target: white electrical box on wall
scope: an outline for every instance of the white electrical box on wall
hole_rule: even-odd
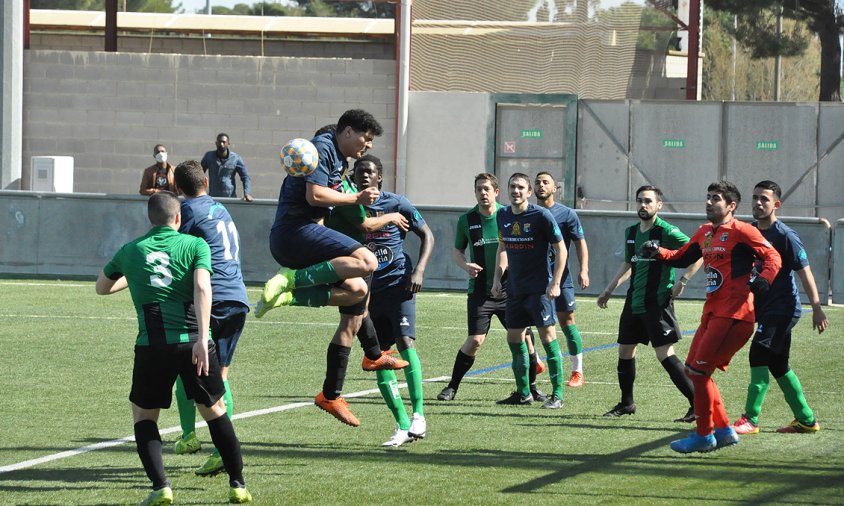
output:
[[[70,156],[33,156],[31,159],[30,182],[30,191],[37,191],[66,193],[73,193],[73,185],[74,158]]]

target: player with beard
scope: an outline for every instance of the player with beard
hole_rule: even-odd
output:
[[[679,325],[674,313],[673,300],[681,295],[685,285],[700,267],[701,260],[689,266],[679,280],[675,280],[674,269],[658,262],[640,257],[636,253],[645,241],[656,240],[669,249],[678,249],[689,241],[688,237],[677,227],[661,219],[658,214],[663,204],[663,194],[659,188],[647,185],[636,190],[637,212],[640,222],[627,228],[624,235],[625,239],[624,260],[614,277],[597,299],[599,308],[606,309],[609,298],[615,288],[629,277],[630,285],[619,322],[617,371],[622,400],[603,416],[616,417],[635,414],[636,410],[633,393],[633,386],[636,375],[636,364],[635,357],[638,344],[652,345],[657,358],[677,388],[687,399],[690,406],[685,415],[675,421],[694,422],[693,385],[685,374],[683,364],[676,355],[673,346],[681,337]]]
[[[766,180],[758,183],[753,190],[752,213],[756,220],[753,224],[780,254],[783,260],[783,266],[772,284],[770,291],[756,300],[756,321],[758,325],[749,350],[751,373],[744,415],[732,425],[738,434],[754,434],[759,432],[758,419],[770,381],[769,371],[773,375],[793,413],[794,419],[790,424],[777,430],[781,433],[813,433],[820,430],[820,426],[804,396],[801,383],[789,364],[792,329],[801,317],[801,304],[793,273],[797,273],[812,306],[812,326],[820,333],[827,329],[829,322],[822,308],[814,278],[802,242],[796,232],[777,218],[776,214],[781,205],[781,188],[776,182]]]
[[[585,290],[589,286],[588,263],[588,250],[580,220],[574,210],[554,201],[558,185],[551,174],[543,171],[538,173],[534,181],[537,203],[550,211],[562,233],[565,247],[568,251],[573,240],[580,267],[578,281],[580,288]],[[582,339],[575,320],[576,303],[572,275],[566,262],[562,280],[560,296],[555,299],[556,314],[565,337],[572,365],[571,377],[568,383],[568,387],[580,387],[584,385],[583,366]],[[553,252],[549,251],[554,262]]]

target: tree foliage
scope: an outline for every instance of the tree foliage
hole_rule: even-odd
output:
[[[733,30],[732,23],[721,26],[748,48],[753,58],[765,58],[777,55],[786,56],[804,55],[810,46],[809,31],[818,37],[820,55],[820,82],[818,98],[822,101],[840,101],[840,83],[839,65],[841,53],[839,38],[844,21],[841,10],[835,0],[707,0],[706,4],[708,8],[738,16],[738,28]],[[784,19],[794,21],[779,35],[777,34],[776,21],[780,13]]]

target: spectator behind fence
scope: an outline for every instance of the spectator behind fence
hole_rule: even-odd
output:
[[[239,174],[243,187],[243,200],[249,202],[253,200],[251,193],[251,180],[246,167],[241,157],[236,153],[230,150],[230,139],[226,133],[219,133],[216,138],[216,150],[206,152],[201,161],[201,166],[208,176],[209,182],[209,196],[216,197],[237,198],[235,176]]]
[[[163,191],[175,191],[174,178],[174,166],[167,162],[167,150],[165,146],[161,144],[156,144],[153,151],[153,155],[156,161],[154,165],[146,168],[143,173],[140,185],[139,193],[142,195],[151,195]]]

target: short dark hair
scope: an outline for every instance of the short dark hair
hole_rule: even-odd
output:
[[[760,188],[764,189],[769,190],[778,198],[776,199],[781,199],[782,195],[782,191],[780,186],[776,183],[772,181],[768,180],[764,180],[757,183],[753,188]]]
[[[658,187],[651,185],[643,185],[638,188],[635,193],[636,198],[639,199],[639,194],[645,191],[652,191],[656,194],[657,201],[663,201],[663,192]]]
[[[532,189],[532,185],[531,180],[528,175],[520,172],[516,172],[509,177],[508,182],[508,186],[515,179],[523,179],[527,182],[528,186],[528,189]]]
[[[314,133],[314,137],[327,133],[331,133],[336,132],[337,128],[337,124],[330,124],[324,126],[320,128]]]
[[[153,149],[153,153],[154,155],[158,153],[158,148],[161,147],[165,149],[166,152],[166,146],[165,146],[162,144],[156,144]]]
[[[180,211],[180,202],[174,193],[167,191],[162,191],[152,194],[148,201],[148,217],[152,225],[157,226],[165,226],[172,222],[174,218]]]
[[[366,154],[360,158],[355,161],[353,166],[353,170],[355,170],[362,164],[366,162],[372,163],[375,167],[379,175],[383,175],[383,166],[381,160],[377,157],[370,154]]]
[[[375,136],[380,136],[384,132],[381,126],[372,114],[360,109],[352,109],[345,112],[338,121],[336,128],[336,132],[343,132],[347,127],[351,127],[355,132],[370,132]]]
[[[726,180],[721,180],[710,184],[707,189],[708,192],[713,192],[721,194],[729,204],[735,202],[737,206],[741,201],[741,196],[740,192],[734,183]]]
[[[499,183],[497,178],[494,174],[483,172],[485,173],[480,173],[475,176],[474,181],[474,186],[477,187],[477,182],[481,180],[488,181],[494,189],[499,190]]]
[[[205,184],[205,173],[199,162],[195,160],[187,160],[177,165],[174,172],[174,179],[177,187],[188,197],[195,197],[201,191]]]
[[[230,136],[227,134],[223,132],[221,132],[217,134],[216,138],[218,141],[220,137],[225,137],[230,140]]]

